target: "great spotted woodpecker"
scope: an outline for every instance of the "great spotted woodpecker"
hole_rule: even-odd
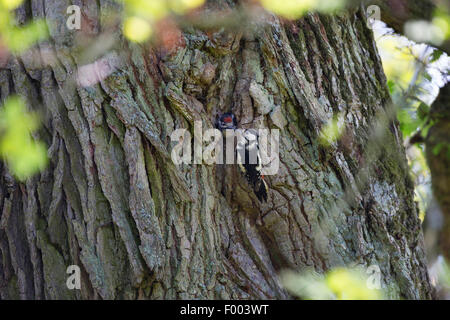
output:
[[[233,113],[224,113],[223,115],[219,117],[216,124],[217,128],[223,132],[223,131],[228,129],[232,130],[236,130],[237,128],[237,121]]]
[[[259,150],[258,133],[255,129],[237,130],[237,122],[233,113],[226,113],[219,117],[216,124],[217,128],[223,132],[226,137],[229,136],[230,130],[233,130],[233,133],[237,140],[236,147],[236,159],[242,172],[243,172],[248,182],[253,189],[258,199],[262,202],[266,202],[268,195],[268,187],[261,172],[262,168],[262,163]]]

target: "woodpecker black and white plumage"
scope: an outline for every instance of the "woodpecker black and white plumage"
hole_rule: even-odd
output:
[[[244,174],[248,182],[253,189],[258,199],[262,202],[266,202],[268,195],[268,187],[261,172],[262,168],[262,163],[259,150],[259,136],[257,131],[253,129],[237,130],[237,122],[233,113],[225,113],[216,121],[217,128],[223,132],[226,137],[231,129],[237,138],[236,149],[236,160],[241,170]]]
[[[222,131],[222,132],[225,130],[236,130],[237,128],[237,122],[236,118],[233,113],[224,113],[217,121],[216,125],[218,129]]]

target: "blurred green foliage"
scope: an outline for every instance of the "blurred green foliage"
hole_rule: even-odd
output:
[[[8,50],[14,54],[20,53],[26,50],[41,40],[45,39],[47,36],[47,27],[45,21],[41,20],[34,20],[26,25],[20,26],[17,25],[15,19],[14,11],[24,0],[0,0],[0,43],[3,43],[8,49]]]
[[[297,19],[299,18],[308,12],[314,11],[323,12],[329,12],[343,8],[348,0],[335,0],[331,1],[327,0],[282,0],[284,1],[276,0],[261,0],[261,4],[262,4],[264,8],[287,19]]]
[[[18,97],[9,97],[0,110],[0,155],[2,159],[6,161],[13,174],[22,181],[45,168],[47,161],[47,149],[43,143],[33,140],[31,133],[37,130],[39,126],[38,118],[35,114],[27,112],[25,102]]]
[[[431,21],[421,20],[411,20],[406,23],[404,28],[406,36],[410,39],[417,42],[424,42],[436,46],[442,45],[446,40],[450,39],[450,17],[449,6],[442,1],[436,5]]]
[[[450,288],[450,266],[447,261],[443,261],[442,266],[442,268],[438,274],[440,284],[449,288]]]
[[[321,130],[319,139],[321,144],[325,146],[329,146],[337,141],[341,137],[345,130],[345,121],[344,114],[338,114],[332,118],[323,126]]]
[[[419,204],[421,221],[423,220],[428,207],[432,200],[431,181],[431,175],[425,157],[425,148],[422,143],[427,136],[429,130],[434,123],[430,116],[430,106],[439,91],[439,87],[445,83],[449,68],[450,58],[439,49],[434,48],[426,44],[419,44],[410,40],[416,40],[431,43],[436,39],[440,39],[439,44],[449,36],[449,15],[443,6],[438,6],[431,21],[413,21],[405,23],[405,33],[408,38],[393,33],[385,28],[374,30],[385,73],[387,77],[389,90],[392,99],[400,129],[406,144],[408,160],[416,186],[415,199]],[[440,26],[436,27],[431,28],[432,23]],[[436,32],[434,36],[432,30]],[[442,150],[433,150],[437,152]]]
[[[150,1],[146,0],[122,0],[125,10],[126,16],[123,25],[123,30],[124,34],[129,40],[140,43],[146,41],[153,33],[154,26],[158,21],[163,19],[171,14],[184,14],[190,10],[201,6],[206,0],[154,0]]]
[[[441,5],[436,8],[432,22],[433,24],[441,30],[444,36],[444,39],[450,39],[450,14],[448,4],[447,6]]]
[[[0,6],[5,9],[8,10],[13,10],[20,6],[23,2],[25,0],[0,0]]]
[[[286,271],[281,274],[281,280],[284,287],[293,295],[305,300],[378,300],[384,298],[383,290],[369,288],[368,284],[370,280],[368,276],[359,268],[350,269],[348,268],[337,268],[328,272],[324,275],[320,275],[313,271],[308,271],[300,274],[290,271]]]
[[[124,4],[125,12],[125,19],[123,25],[124,35],[130,40],[136,42],[141,43],[149,39],[154,33],[154,27],[157,22],[173,14],[178,15],[183,15],[187,13],[191,10],[202,6],[206,0],[154,0],[150,1],[146,0],[120,0]],[[328,12],[334,11],[343,8],[348,0],[282,0],[260,0],[259,4],[267,10],[279,15],[287,19],[296,19],[311,11]]]
[[[41,142],[37,142],[32,139],[31,133],[38,129],[39,123],[37,115],[27,112],[25,102],[21,99],[17,97],[9,97],[0,109],[0,157],[5,161],[16,178],[22,181],[45,168],[47,161],[47,156],[46,147]],[[28,49],[39,41],[47,38],[47,27],[44,20],[35,20],[23,26],[18,26],[16,22],[14,11],[23,3],[23,0],[0,0],[0,44],[13,54],[19,54]]]

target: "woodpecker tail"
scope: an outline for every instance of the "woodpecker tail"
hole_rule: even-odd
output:
[[[237,147],[236,145],[237,159],[238,163],[247,180],[252,187],[256,195],[261,202],[266,202],[268,197],[268,187],[261,173],[262,169],[263,168],[259,150],[258,132],[253,129],[247,129],[242,134],[237,136]]]
[[[260,178],[254,185],[254,191],[256,195],[261,202],[267,202],[268,194],[268,187],[265,181],[260,177]]]

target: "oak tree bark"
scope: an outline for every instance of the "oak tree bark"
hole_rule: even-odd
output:
[[[170,32],[171,47],[135,45],[124,40],[117,27],[112,33],[107,31],[108,17],[119,8],[111,1],[32,0],[18,10],[19,21],[46,17],[51,37],[36,50],[10,59],[0,70],[0,100],[15,93],[26,98],[30,107],[41,111],[44,126],[35,137],[47,142],[50,163],[45,171],[21,184],[14,180],[5,165],[0,166],[0,299],[146,299],[213,298],[285,299],[289,296],[279,283],[278,272],[286,267],[300,272],[309,267],[321,273],[338,266],[379,265],[389,298],[426,299],[433,297],[426,266],[421,228],[401,136],[396,121],[378,121],[390,112],[390,99],[380,59],[371,30],[367,28],[363,9],[356,9],[329,16],[312,13],[295,22],[283,21],[274,16],[261,13],[256,21],[246,20],[238,27],[223,28],[184,26],[182,32]],[[194,120],[201,120],[204,128],[212,128],[217,115],[228,111],[235,112],[241,127],[263,127],[280,129],[280,169],[277,175],[266,177],[270,190],[268,203],[259,203],[236,166],[194,165],[176,166],[172,161],[170,135],[175,129],[185,128],[193,132]],[[92,86],[83,86],[73,80],[83,67],[98,58],[104,69],[114,68],[114,72]],[[327,147],[320,143],[319,135],[323,125],[339,114],[347,128],[340,140]],[[66,29],[66,8],[73,3],[82,7],[84,42],[77,40],[80,32]],[[66,286],[68,265],[78,265],[82,270],[81,290],[69,290]],[[116,44],[100,57],[82,50],[89,41],[106,45],[112,37]],[[207,1],[206,12],[219,10],[225,14],[235,7],[234,1]]]

